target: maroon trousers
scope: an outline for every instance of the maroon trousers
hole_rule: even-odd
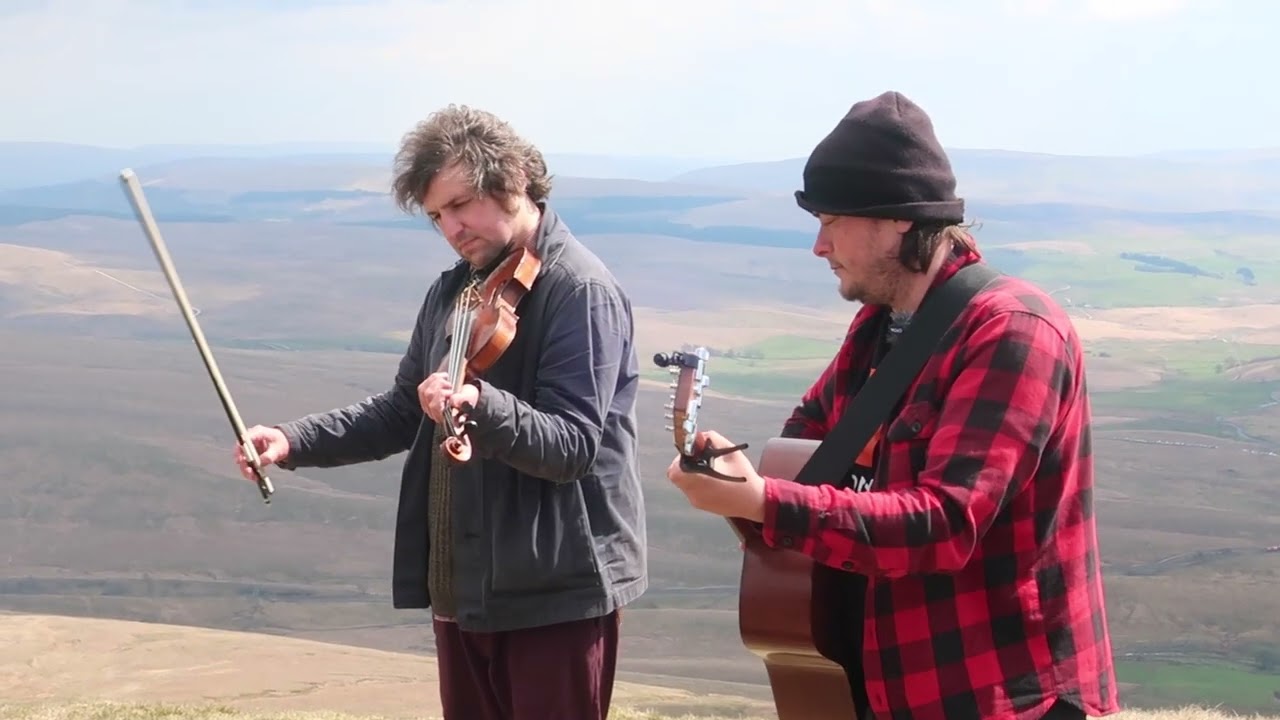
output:
[[[444,719],[451,720],[537,720],[568,717],[577,720],[607,720],[615,674],[620,619],[617,611],[602,617],[507,632],[464,632],[453,622],[433,619]]]

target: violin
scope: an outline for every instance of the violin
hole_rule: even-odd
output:
[[[519,319],[516,307],[530,290],[542,267],[541,259],[526,246],[509,253],[481,284],[469,283],[458,299],[452,321],[450,349],[440,369],[446,370],[453,387],[459,388],[473,377],[480,377],[503,355],[514,339]],[[443,415],[445,436],[440,448],[456,463],[467,463],[473,454],[468,432],[474,425],[467,417],[472,408],[468,406],[453,408],[446,400]]]

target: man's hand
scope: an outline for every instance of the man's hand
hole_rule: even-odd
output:
[[[446,401],[455,409],[467,405],[473,408],[479,401],[479,388],[468,382],[455,392],[447,372],[440,371],[429,376],[418,387],[418,397],[423,411],[436,423],[443,423],[443,409]]]
[[[676,455],[668,469],[667,475],[671,482],[684,493],[692,506],[700,510],[727,517],[737,517],[763,523],[765,499],[764,481],[744,453],[736,451],[710,461],[712,468],[726,475],[746,478],[745,482],[722,480],[695,472],[685,472],[680,465],[680,457]],[[735,444],[714,431],[698,432],[694,445],[696,450],[706,446],[715,448],[730,447]]]
[[[289,443],[283,432],[277,428],[258,425],[247,429],[245,438],[252,443],[259,457],[260,465],[264,468],[269,465],[283,461],[288,457],[290,449]],[[256,481],[256,477],[241,446],[236,444],[234,453],[236,461],[241,473],[247,480]]]

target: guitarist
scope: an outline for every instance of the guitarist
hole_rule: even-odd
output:
[[[1090,414],[1082,348],[1069,317],[1042,291],[1021,279],[999,276],[971,299],[866,448],[849,448],[852,472],[813,485],[759,475],[742,451],[714,459],[714,470],[747,480],[732,483],[683,469],[677,457],[667,475],[697,509],[758,522],[767,546],[803,553],[815,561],[815,600],[851,610],[829,639],[848,650],[839,658],[867,715],[893,720],[1062,719],[1106,715],[1119,710],[1094,515]],[[962,228],[964,201],[956,197],[953,171],[924,110],[896,91],[859,102],[817,146],[807,161],[797,203],[821,222],[813,251],[830,265],[844,300],[861,302],[841,348],[783,425],[783,435],[822,440],[930,293],[963,267],[983,261],[970,236]],[[735,443],[713,431],[698,435],[699,447],[727,448]],[[824,574],[844,581],[823,582]]]

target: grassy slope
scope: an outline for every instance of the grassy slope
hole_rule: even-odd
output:
[[[0,614],[0,627],[8,639],[8,650],[0,660],[0,676],[4,676],[8,697],[0,705],[0,720],[69,720],[74,717],[113,720],[395,720],[440,717],[433,658],[292,639],[273,639],[265,636],[168,625],[37,615],[27,616]],[[617,683],[612,717],[616,720],[761,720],[772,716],[770,703],[711,693],[691,693],[632,682],[624,678]],[[1203,679],[1185,672],[1186,694],[1195,695],[1177,709],[1154,712],[1126,710],[1116,720],[1217,720],[1225,715],[1205,708],[1210,696]],[[1226,689],[1248,692],[1221,674],[1214,679]]]
[[[179,620],[399,648],[427,649],[410,620],[385,610],[385,557],[398,463],[284,476],[282,500],[267,513],[246,487],[227,483],[225,425],[176,313],[165,299],[145,298],[90,270],[74,276],[94,282],[92,295],[69,286],[66,262],[93,263],[165,298],[166,289],[132,222],[81,218],[8,230],[0,242],[33,243],[70,256],[24,255],[24,272],[0,279],[0,311],[83,311],[89,301],[150,320],[141,333],[123,317],[81,316],[86,333],[165,334],[174,344],[87,346],[82,340],[6,335],[7,418],[0,458],[18,477],[0,524],[18,540],[10,575],[56,576],[70,571],[93,578],[88,600],[71,600],[69,588],[52,584],[7,598],[17,608],[52,602],[76,612]],[[1121,673],[1132,699],[1178,698],[1259,706],[1272,679],[1222,665],[1172,665],[1151,659],[1188,651],[1192,660],[1253,662],[1265,648],[1280,646],[1277,566],[1273,557],[1210,559],[1149,576],[1141,566],[1181,552],[1221,548],[1254,548],[1277,542],[1276,459],[1253,454],[1260,446],[1225,441],[1236,429],[1280,444],[1280,411],[1263,408],[1278,376],[1266,366],[1280,339],[1234,309],[1209,318],[1161,307],[1274,302],[1280,271],[1270,237],[1115,226],[1012,247],[1020,233],[994,223],[983,245],[1009,268],[1042,284],[1071,306],[1090,345],[1097,413],[1129,420],[1099,425],[1100,513],[1109,565],[1113,627],[1123,649],[1157,654],[1122,661]],[[278,226],[165,224],[167,237],[210,335],[219,343],[314,350],[299,354],[219,353],[246,417],[265,421],[356,399],[385,386],[395,356],[334,353],[346,347],[394,351],[423,285],[447,260],[447,253],[414,231],[292,223]],[[636,297],[642,366],[652,379],[665,376],[646,361],[651,353],[690,341],[737,353],[712,360],[713,391],[742,399],[713,398],[704,421],[758,446],[834,350],[850,309],[828,301],[831,279],[806,252],[627,234],[589,237]],[[631,616],[632,669],[740,682],[760,682],[759,664],[736,645],[732,591],[678,592],[679,586],[734,584],[737,558],[724,525],[691,512],[661,479],[670,446],[645,439],[643,469],[649,481],[655,589]],[[676,206],[660,196],[643,204],[571,207],[600,228],[627,228],[626,209],[659,214]],[[1219,277],[1140,272],[1120,252],[1161,253]],[[642,421],[658,437],[660,395],[654,390],[643,399]],[[95,528],[93,544],[67,542],[73,527]],[[701,221],[723,227],[728,217],[703,205]],[[1154,306],[1157,317],[1146,322],[1123,309]],[[192,576],[212,580],[215,588],[178,586]],[[291,584],[276,595],[262,591],[264,580]],[[795,316],[804,307],[823,309],[817,322]],[[359,264],[342,260],[357,245],[366,254]],[[1250,267],[1255,285],[1232,274],[1241,265]],[[112,598],[121,577],[139,584]],[[165,357],[178,363],[176,371],[156,371]],[[312,548],[337,546],[343,554],[320,554]],[[300,589],[318,590],[318,596],[297,600]],[[277,310],[264,316],[255,301]],[[68,434],[78,452],[66,455]]]
[[[49,703],[0,705],[0,720],[81,720],[89,717],[95,720],[403,720],[392,716],[325,711],[242,712],[218,704],[157,704],[96,702],[63,704]],[[1116,720],[1270,720],[1278,715],[1259,713],[1241,715],[1195,704],[1162,710],[1128,710],[1108,716]],[[765,715],[686,713],[671,713],[640,708],[616,707],[610,711],[609,720],[765,720],[775,716]],[[440,716],[414,715],[415,720],[434,720]]]

